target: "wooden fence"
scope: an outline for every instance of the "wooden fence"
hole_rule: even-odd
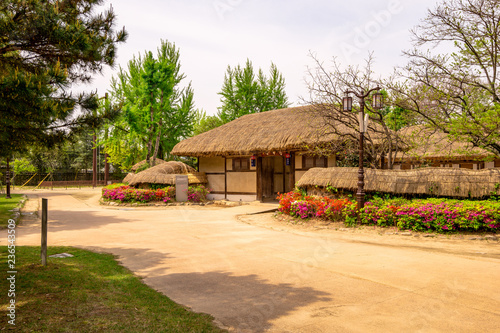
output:
[[[86,180],[80,181],[76,180],[78,181],[44,181],[40,184],[39,188],[43,188],[64,187],[79,187],[77,188],[92,186],[93,184],[92,180]],[[98,186],[102,186],[107,185],[104,180],[101,180],[96,182]],[[109,179],[108,184],[117,183],[121,182],[121,180],[110,180]]]
[[[27,173],[25,174],[17,174],[11,182],[11,184],[17,187],[25,184],[25,186],[36,186],[42,182],[41,187],[48,187],[52,186],[56,187],[61,186],[92,186],[92,173],[54,173],[50,174],[44,173]],[[122,180],[126,174],[116,172],[109,174],[109,179],[113,182],[119,182],[116,180]],[[100,173],[98,176],[98,184],[104,185],[104,174]],[[5,184],[5,179],[1,179],[1,183]],[[53,184],[47,186],[46,184],[52,182]]]

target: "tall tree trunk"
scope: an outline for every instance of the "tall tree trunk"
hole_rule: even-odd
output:
[[[153,103],[154,95],[152,91],[151,93],[151,97],[150,116],[151,126],[150,126],[148,135],[147,152],[146,160],[149,165],[151,166],[150,161],[151,152],[152,148],[152,142],[154,135],[153,136],[154,122],[154,114]]]
[[[160,144],[161,132],[161,128],[162,122],[160,119],[159,125],[159,129],[158,134],[156,140],[154,153],[152,159],[152,165],[150,166],[154,166],[156,163],[156,159],[158,152]]]
[[[10,158],[7,158],[7,162],[6,179],[6,197],[7,199],[11,199],[10,188]]]
[[[388,169],[392,169],[393,164],[392,159],[393,154],[392,139],[393,138],[389,137],[389,143],[388,160]]]
[[[156,159],[158,152],[160,144],[161,133],[162,125],[162,120],[160,117],[158,125],[158,133],[156,139],[155,148],[153,156],[152,166],[156,165]],[[163,92],[162,90],[161,95],[160,107],[163,107]]]

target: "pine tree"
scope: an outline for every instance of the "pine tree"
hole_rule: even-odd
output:
[[[62,141],[73,131],[98,122],[92,112],[97,106],[97,99],[95,93],[74,95],[68,90],[73,83],[89,82],[93,75],[102,71],[105,66],[113,66],[115,57],[117,44],[126,40],[126,30],[114,31],[115,16],[112,9],[96,14],[96,7],[104,2],[100,0],[49,0],[45,1],[31,0],[4,0],[0,5],[0,126],[2,130],[0,134],[0,156],[9,157],[15,152],[24,150],[30,143],[36,142],[50,146]]]
[[[114,32],[115,17],[112,9],[95,15],[95,7],[103,3],[103,0],[3,0],[0,5],[0,129],[0,157],[6,157],[9,166],[9,160],[14,153],[22,151],[35,142],[49,147],[63,141],[73,132],[98,123],[92,112],[98,106],[95,94],[82,94],[75,96],[68,91],[73,83],[89,82],[93,74],[101,72],[105,65],[113,66],[117,43],[124,42],[126,38],[125,30]],[[6,171],[7,197],[10,197],[9,169]],[[107,113],[105,117],[110,117],[113,113]]]

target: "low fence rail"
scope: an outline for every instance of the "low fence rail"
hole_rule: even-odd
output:
[[[81,181],[76,180],[78,181],[43,181],[39,186],[39,188],[65,187],[75,187],[90,186],[94,185],[92,180],[85,180]],[[108,180],[108,184],[103,180],[100,180],[96,182],[98,186],[102,186],[110,184],[114,183],[118,183],[122,181],[120,180]]]
[[[16,187],[24,185],[29,187],[34,186],[48,187],[53,186],[55,187],[60,186],[92,186],[92,179],[93,177],[91,173],[54,173],[28,173],[11,175],[11,185]],[[113,183],[123,179],[127,175],[122,173],[117,172],[115,173],[110,173],[108,179],[112,181]],[[99,185],[104,185],[104,173],[99,173],[97,177]],[[0,177],[1,184],[5,185],[5,177]],[[5,176],[5,171],[2,172]],[[46,185],[47,183],[52,185]]]

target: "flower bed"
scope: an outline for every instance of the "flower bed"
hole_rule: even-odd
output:
[[[295,191],[278,195],[279,205],[279,212],[299,218],[304,219],[313,217],[322,218],[333,220],[339,219],[342,215],[343,211],[347,205],[351,204],[349,200],[345,199],[333,199],[326,197],[319,198],[305,195],[297,191]]]
[[[449,232],[453,231],[479,231],[496,232],[500,230],[500,202],[492,200],[475,201],[443,199],[407,200],[399,198],[393,199],[386,199],[377,198],[366,203],[364,208],[361,212],[361,224],[382,226],[396,226],[402,230]],[[345,199],[343,200],[308,196],[298,191],[295,191],[279,195],[280,204],[279,208],[280,212],[297,218],[304,219],[315,217],[335,221],[343,221],[347,226],[357,223],[357,204]]]
[[[480,201],[429,199],[427,200],[416,200],[409,204],[401,206],[395,213],[397,217],[397,226],[401,229],[409,229],[417,231],[435,230],[436,231],[496,231],[500,230],[500,202],[492,201]]]
[[[137,189],[124,184],[113,184],[102,188],[102,198],[107,201],[114,201],[124,203],[128,202],[133,203],[137,202],[141,203],[156,202],[162,202],[167,203],[175,201],[175,186],[168,186],[164,188],[152,189]],[[210,190],[202,185],[188,186],[188,201],[197,203],[206,201]]]

